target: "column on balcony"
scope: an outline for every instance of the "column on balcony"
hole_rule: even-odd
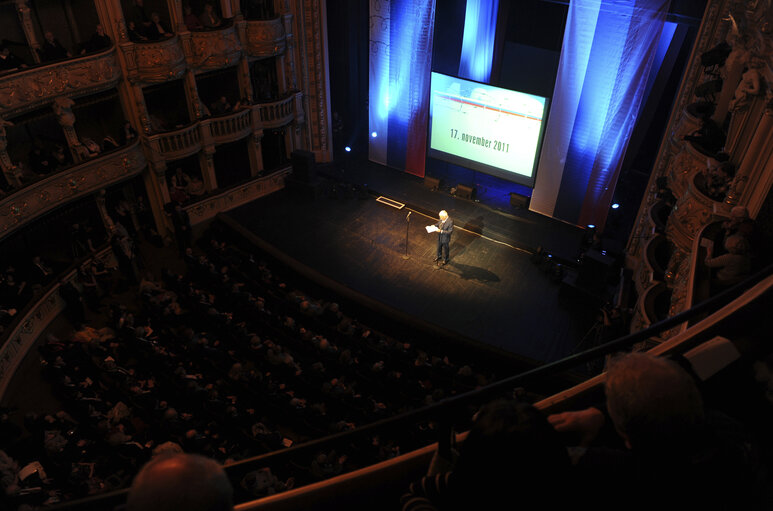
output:
[[[6,181],[12,186],[17,188],[22,186],[22,184],[14,173],[14,165],[7,151],[7,147],[6,126],[11,126],[14,124],[1,118],[0,116],[0,169],[5,177]]]
[[[198,91],[195,74],[191,69],[187,69],[183,77],[183,82],[186,98],[186,103],[190,119],[194,121],[202,118],[205,112],[203,108],[203,104],[199,96]]]
[[[249,67],[249,63],[244,53],[238,64],[237,73],[240,97],[241,100],[247,98],[249,103],[252,104],[254,97]]]
[[[751,215],[755,217],[771,189],[771,180],[773,172],[770,171],[773,152],[773,111],[766,110],[755,130],[753,137],[742,158],[725,202],[731,205],[746,205]]]
[[[164,209],[165,204],[171,202],[168,188],[166,180],[166,172],[167,168],[165,160],[157,159],[150,162],[149,166],[143,173],[143,179],[150,206],[158,232],[162,236],[166,235],[171,230],[169,221]]]
[[[262,128],[252,132],[251,138],[248,142],[247,145],[251,176],[255,177],[259,175],[263,172],[264,168],[261,143],[263,136],[263,132]],[[255,116],[253,110],[253,118]]]
[[[106,190],[103,188],[96,193],[95,198],[96,203],[99,214],[108,235],[113,231],[114,224],[111,218],[108,213],[106,205]]]
[[[61,96],[56,98],[52,104],[52,108],[62,129],[71,154],[74,162],[79,163],[85,159],[87,151],[80,141],[75,130],[74,125],[76,120],[71,108],[74,104],[74,101],[67,97]]]
[[[178,35],[182,32],[188,32],[188,28],[185,24],[182,3],[180,0],[167,0],[168,10],[170,14],[170,22],[171,26],[175,27],[175,31]]]
[[[41,48],[41,44],[38,39],[27,0],[15,0],[16,8],[28,45],[32,51],[30,52],[35,63],[40,63],[39,49]]]
[[[199,154],[199,160],[202,176],[206,190],[209,192],[215,191],[218,187],[215,171],[214,158],[215,148],[214,144],[207,144]]]

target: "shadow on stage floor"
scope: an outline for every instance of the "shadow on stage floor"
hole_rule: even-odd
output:
[[[572,258],[578,252],[583,232],[578,229],[526,211],[510,214],[423,188],[421,182],[385,168],[386,175],[377,183],[369,177],[369,194],[327,194],[336,183],[321,178],[316,197],[284,190],[226,213],[232,220],[293,258],[344,285],[387,305],[459,333],[472,339],[536,361],[552,361],[570,354],[586,331],[593,312],[579,304],[559,304],[559,285],[529,260],[535,247],[543,246]],[[456,225],[451,244],[451,262],[440,269],[434,264],[437,234],[427,234],[425,226],[435,222],[434,212],[446,208]],[[381,193],[407,204],[404,209],[394,209],[375,200]],[[406,222],[407,211],[412,211],[410,222]],[[406,259],[406,230],[409,235]]]

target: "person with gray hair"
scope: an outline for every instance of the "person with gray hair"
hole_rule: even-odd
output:
[[[548,420],[558,432],[580,434],[582,449],[574,448],[576,464],[582,479],[579,486],[592,492],[604,492],[608,506],[599,509],[750,509],[745,504],[754,497],[755,464],[750,441],[743,427],[731,418],[716,411],[706,412],[701,394],[693,377],[676,362],[665,358],[638,352],[621,355],[609,363],[605,383],[606,405],[551,415]],[[609,422],[626,448],[615,447],[615,440],[602,441],[600,434]]]
[[[233,511],[233,488],[221,465],[214,460],[198,455],[178,453],[160,455],[150,460],[140,471],[135,478],[130,489],[127,502],[127,511],[170,511],[174,510],[197,511]]]

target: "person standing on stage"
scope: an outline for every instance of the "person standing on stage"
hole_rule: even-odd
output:
[[[437,252],[435,260],[439,265],[442,258],[442,265],[448,264],[450,251],[449,243],[450,245],[451,234],[453,231],[453,221],[445,210],[441,210],[439,213],[439,220],[435,225],[438,230],[438,237]]]

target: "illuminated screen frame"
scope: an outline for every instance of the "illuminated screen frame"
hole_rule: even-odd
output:
[[[478,171],[533,188],[550,104],[549,98],[494,86],[432,71],[431,75],[430,96],[430,117],[428,125],[428,156],[440,160]],[[479,109],[481,119],[489,122],[478,123],[478,128],[470,126],[461,132],[462,124],[457,128],[439,124],[448,120],[448,116],[458,119],[465,114],[464,109]],[[510,126],[519,125],[523,131],[523,137],[498,137],[490,131],[497,121]],[[456,104],[459,111],[453,111],[439,119],[438,111],[447,104]],[[525,159],[525,164],[501,163],[510,157]],[[525,146],[514,142],[525,138],[534,141]],[[519,103],[517,111],[504,102]],[[510,155],[510,149],[523,152],[520,156]],[[538,129],[532,125],[533,120],[539,122]],[[471,152],[482,155],[477,160]],[[436,95],[438,102],[443,101],[444,105],[436,105]],[[533,163],[529,169],[528,160]]]

